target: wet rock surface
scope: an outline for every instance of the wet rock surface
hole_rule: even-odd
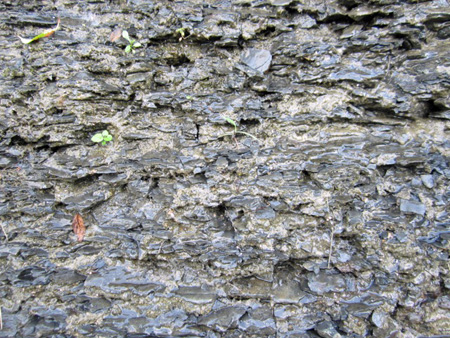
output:
[[[450,335],[449,208],[450,14],[448,1],[372,1],[362,4],[352,1],[239,0],[211,1],[75,1],[27,2],[10,0],[0,3],[0,188],[0,285],[2,322],[1,337],[409,337]],[[111,31],[121,27],[143,45],[127,55],[125,39],[109,42]],[[54,26],[58,16],[62,27],[54,35],[24,46],[16,36],[31,37]],[[78,242],[70,224],[76,212],[82,216],[87,229],[84,241]],[[104,146],[91,142],[92,135],[107,129],[114,139]],[[237,134],[223,116],[235,120]]]

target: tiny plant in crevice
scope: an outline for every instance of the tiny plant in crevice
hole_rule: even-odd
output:
[[[234,120],[229,117],[225,116],[222,116],[224,119],[234,127],[234,131],[232,132],[226,133],[221,135],[220,137],[228,136],[232,136],[236,143],[237,143],[236,136],[238,134],[242,134],[250,137],[257,141],[259,140],[253,135],[249,133],[242,131],[238,130],[237,124]]]
[[[102,145],[106,145],[107,142],[111,141],[113,137],[112,136],[107,130],[105,130],[100,133],[95,134],[91,139],[91,141],[97,143],[101,143]]]
[[[186,34],[186,32],[187,28],[178,28],[175,32],[179,34],[180,36],[179,40],[180,42],[185,38]]]
[[[130,43],[126,46],[125,51],[127,53],[131,53],[129,52],[135,53],[135,48],[137,48],[142,46],[142,44],[133,39],[130,38],[128,33],[125,29],[123,32],[122,30],[122,37]]]

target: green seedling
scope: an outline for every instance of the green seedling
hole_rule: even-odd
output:
[[[102,145],[106,145],[106,143],[112,140],[112,135],[106,130],[103,131],[103,132],[95,134],[90,140],[96,143],[101,143]]]
[[[249,133],[242,131],[238,130],[238,128],[236,122],[232,119],[226,116],[222,116],[224,119],[234,127],[234,131],[229,133],[226,133],[220,136],[221,137],[228,136],[232,136],[236,143],[237,143],[236,136],[238,134],[242,134],[250,137],[257,141],[259,140],[253,135]]]
[[[18,36],[22,42],[22,43],[27,44],[29,44],[40,39],[44,37],[47,37],[51,35],[55,32],[60,28],[60,18],[58,18],[56,27],[52,29],[49,29],[38,35],[32,38],[23,38],[19,36]]]
[[[135,48],[142,47],[142,44],[133,39],[130,38],[128,33],[125,29],[122,33],[122,37],[128,41],[130,43],[126,46],[125,51],[127,53],[131,53],[129,52],[135,53]]]
[[[186,28],[180,28],[175,31],[175,32],[179,34],[180,34],[179,42],[180,40],[180,42],[185,38],[186,32]]]

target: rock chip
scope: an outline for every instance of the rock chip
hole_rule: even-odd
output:
[[[272,60],[272,56],[269,50],[260,50],[251,48],[244,51],[241,55],[241,61],[248,66],[253,69],[262,73],[266,72],[269,68]]]
[[[415,214],[424,216],[426,211],[426,206],[423,204],[419,202],[413,200],[409,200],[401,199],[400,204],[400,211],[401,211],[407,214]]]

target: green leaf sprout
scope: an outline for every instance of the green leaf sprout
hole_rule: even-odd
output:
[[[179,34],[180,34],[180,36],[179,40],[180,42],[185,38],[186,34],[186,32],[187,28],[182,27],[184,28],[178,28],[175,32]]]
[[[97,143],[101,143],[102,145],[106,145],[107,142],[111,141],[113,137],[112,136],[107,130],[104,130],[103,132],[95,134],[91,139],[91,141]]]
[[[131,53],[129,52],[135,53],[135,48],[142,47],[142,44],[133,39],[130,38],[129,34],[125,29],[122,33],[122,37],[130,43],[126,46],[125,51],[127,53]]]
[[[237,143],[236,139],[236,135],[238,134],[242,134],[250,137],[257,141],[259,140],[253,135],[249,133],[242,131],[238,130],[237,124],[234,120],[229,117],[225,116],[222,116],[222,118],[223,118],[234,127],[234,131],[229,133],[226,133],[220,136],[221,137],[228,136],[232,136],[236,142]]]

